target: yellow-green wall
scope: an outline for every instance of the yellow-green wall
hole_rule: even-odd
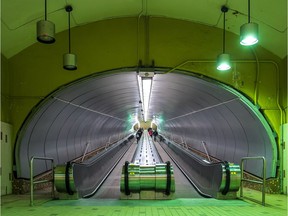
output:
[[[1,106],[1,111],[0,132],[1,130],[0,149],[1,160],[0,164],[1,170],[0,176],[1,188],[1,195],[4,195],[12,193],[12,180],[13,152],[12,148],[13,144],[11,138],[12,140],[12,133],[13,129],[10,123],[12,122],[10,108],[11,103],[9,95],[10,95],[10,76],[8,64],[8,60],[2,54],[1,57]]]
[[[12,123],[14,129],[14,138],[19,128],[30,111],[41,99],[60,86],[82,77],[93,73],[117,68],[134,67],[138,65],[138,60],[142,59],[143,65],[149,66],[154,59],[156,67],[174,68],[182,63],[187,62],[178,69],[199,73],[231,85],[252,99],[256,99],[274,129],[279,133],[280,119],[279,105],[287,108],[287,81],[287,67],[285,59],[282,60],[261,47],[261,42],[253,49],[240,46],[238,36],[230,33],[226,34],[226,50],[231,56],[233,62],[233,69],[228,72],[218,72],[215,68],[215,62],[208,63],[202,62],[208,60],[213,62],[222,51],[222,30],[215,28],[180,20],[155,17],[146,18],[142,17],[139,21],[135,18],[124,18],[105,20],[78,27],[71,29],[72,42],[72,52],[78,55],[78,71],[67,71],[62,68],[62,55],[68,50],[67,31],[56,34],[56,44],[46,45],[37,42],[15,56],[8,59],[2,73],[9,77],[5,92],[9,89],[9,100],[4,102],[4,110],[2,118]],[[279,95],[277,96],[277,82],[280,82]],[[283,120],[287,121],[287,117],[283,114]]]
[[[9,108],[10,100],[9,102],[10,88],[10,75],[8,65],[8,61],[2,54],[1,56],[1,109],[1,121],[8,122],[10,122],[11,121]]]

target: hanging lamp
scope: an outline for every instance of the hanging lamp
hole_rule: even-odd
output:
[[[230,55],[226,53],[225,52],[225,39],[226,41],[225,34],[226,32],[225,27],[226,19],[225,15],[228,10],[229,9],[225,6],[222,6],[221,9],[221,13],[222,11],[224,15],[223,20],[223,53],[219,55],[218,54],[217,61],[217,70],[224,71],[229,70],[231,68],[230,63]]]
[[[246,46],[254,45],[254,44],[258,43],[258,25],[259,24],[250,22],[250,0],[248,0],[248,23],[244,24],[240,27],[240,44]]]
[[[68,48],[68,53],[65,53],[63,56],[63,68],[67,70],[76,70],[77,68],[77,63],[76,65],[77,60],[77,56],[75,54],[71,53],[71,41],[70,24],[70,14],[73,9],[72,6],[69,5],[65,7],[66,12],[68,12]]]
[[[47,20],[47,1],[45,0],[45,20],[41,20],[37,22],[37,40],[42,43],[49,44],[51,44],[55,42],[55,24],[52,22]]]

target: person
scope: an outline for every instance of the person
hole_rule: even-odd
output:
[[[153,134],[154,138],[154,141],[156,141],[156,136],[157,138],[158,134],[157,130],[154,130]]]
[[[143,130],[139,129],[136,134],[137,143],[138,143],[142,135],[142,131]]]
[[[137,131],[136,136],[136,137],[137,143],[138,143],[140,139],[140,135]]]
[[[149,136],[152,138],[153,132],[152,128],[149,128],[148,131]]]

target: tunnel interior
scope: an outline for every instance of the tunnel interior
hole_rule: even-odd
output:
[[[56,164],[63,164],[83,155],[85,151],[91,151],[112,142],[128,136],[134,133],[133,126],[143,116],[137,77],[138,71],[134,69],[125,69],[94,74],[60,87],[45,98],[31,111],[18,133],[15,150],[15,155],[18,178],[29,178],[29,161],[32,156],[50,157],[55,159]],[[267,163],[266,178],[276,177],[277,161],[277,147],[273,132],[264,117],[258,109],[249,99],[231,87],[210,79],[193,74],[188,75],[181,71],[175,71],[171,73],[164,73],[160,70],[156,70],[153,79],[149,106],[148,119],[153,120],[160,134],[172,140],[184,142],[192,148],[204,152],[203,143],[205,143],[209,155],[221,160],[239,164],[242,157],[253,156],[265,156]],[[262,164],[254,161],[245,163],[245,170],[253,175],[262,176]],[[35,176],[49,169],[49,165],[45,161],[41,161],[34,166]]]

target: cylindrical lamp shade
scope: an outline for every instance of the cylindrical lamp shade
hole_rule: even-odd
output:
[[[258,41],[258,24],[256,23],[246,23],[240,27],[240,44],[246,46],[248,46],[256,44]]]
[[[42,43],[49,44],[51,44],[55,42],[55,24],[47,20],[42,20],[37,22],[37,40]]]
[[[67,70],[76,70],[77,68],[77,56],[75,54],[69,53],[67,53],[63,55],[63,68]]]
[[[218,55],[217,60],[217,70],[223,71],[228,70],[231,68],[230,63],[230,55],[225,53]]]

